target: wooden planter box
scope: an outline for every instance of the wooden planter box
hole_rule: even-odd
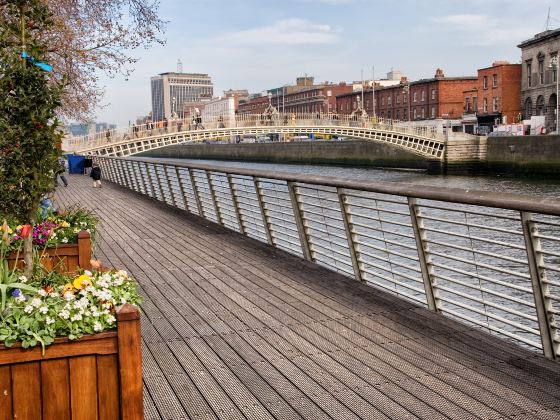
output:
[[[87,270],[91,270],[91,239],[90,234],[86,231],[81,231],[78,235],[77,244],[59,245],[55,248],[47,248],[41,261],[48,271],[54,270],[60,273],[75,273],[78,267]],[[17,253],[13,253],[8,256],[8,265],[12,269],[16,261]],[[18,268],[23,269],[23,256],[20,251],[17,262]],[[42,253],[41,249],[39,252]]]
[[[70,419],[74,420],[91,419],[107,420],[114,419],[139,420],[143,419],[143,397],[141,347],[139,311],[132,305],[125,305],[119,308],[117,315],[117,330],[84,337],[73,342],[65,338],[56,339],[55,343],[47,347],[43,357],[40,346],[26,350],[16,346],[9,348],[0,345],[0,420],[16,419],[21,420],[59,420]]]

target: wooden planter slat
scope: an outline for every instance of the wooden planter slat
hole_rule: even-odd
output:
[[[137,308],[131,305],[123,305],[117,313],[117,330],[85,337],[75,341],[60,338],[46,348],[45,355],[41,354],[41,348],[23,349],[19,346],[8,348],[0,345],[0,420],[14,419],[40,419],[97,420],[114,419],[139,420],[143,419],[143,395],[141,361],[141,346],[139,314]]]
[[[45,250],[40,249],[39,254],[44,256],[40,259],[42,263],[48,271],[54,270],[61,273],[75,273],[78,268],[89,270],[91,269],[91,235],[86,231],[82,231],[78,233],[77,244],[59,245],[55,248],[48,248]],[[9,267],[13,268],[17,258],[17,264],[18,268],[22,269],[24,264],[23,259],[23,254],[20,252],[18,256],[15,252],[8,256]]]

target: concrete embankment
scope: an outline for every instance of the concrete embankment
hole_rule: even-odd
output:
[[[144,156],[167,158],[209,159],[243,161],[326,164],[337,165],[372,166],[400,168],[427,169],[428,162],[414,154],[396,148],[390,145],[368,141],[318,141],[316,142],[285,143],[239,144],[201,144],[177,145],[150,151],[142,154]]]
[[[444,161],[429,161],[412,153],[396,148],[391,145],[369,141],[332,141],[288,143],[240,144],[218,144],[176,145],[143,153],[144,156],[167,158],[204,159],[311,164],[321,164],[386,167],[393,168],[427,169],[429,173],[472,174],[497,173],[530,176],[560,175],[560,136],[537,136],[479,137],[467,140],[453,140],[448,143]]]

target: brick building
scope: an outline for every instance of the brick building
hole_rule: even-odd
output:
[[[558,78],[557,66],[551,65],[554,57],[559,57],[560,45],[560,28],[553,30],[548,30],[536,35],[532,38],[517,45],[522,51],[521,105],[523,112],[523,116],[526,120],[535,115],[545,116],[545,128],[549,131],[556,129],[556,117],[555,112],[557,101],[556,85]]]
[[[292,113],[324,113],[333,112],[336,108],[336,97],[340,94],[352,91],[352,86],[344,83],[337,84],[325,83],[326,84],[307,86],[298,86],[297,90],[288,88],[284,89],[280,88],[269,91],[269,96],[261,96],[239,104],[238,113],[243,114],[249,113],[254,114],[260,114],[264,113],[270,102],[279,112]]]
[[[476,87],[477,77],[446,77],[441,69],[437,69],[434,78],[408,82],[404,77],[399,85],[375,88],[376,115],[383,118],[415,121],[441,118],[450,119],[458,119],[463,115],[464,91]],[[361,92],[354,92],[349,94],[345,94],[337,96],[337,112],[343,114],[350,114],[356,110],[361,99]],[[371,89],[364,91],[363,108],[370,116],[373,112],[373,103]]]
[[[479,128],[484,127],[489,127],[489,130],[483,131],[492,131],[491,127],[497,123],[508,124],[520,121],[521,106],[521,64],[510,64],[505,61],[495,61],[491,67],[478,69],[478,79],[476,92],[467,93],[465,100],[465,111],[472,109],[476,113],[477,121]]]

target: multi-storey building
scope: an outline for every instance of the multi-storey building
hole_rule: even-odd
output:
[[[538,34],[518,45],[522,52],[521,103],[524,118],[528,119],[532,116],[545,116],[545,130],[557,130],[556,123],[557,89],[558,73],[558,66],[552,64],[555,58],[560,58],[560,28],[553,30],[548,30]]]
[[[471,107],[476,111],[478,127],[491,127],[497,124],[511,124],[520,120],[521,104],[521,64],[510,64],[505,61],[495,61],[491,67],[480,69],[478,71],[477,91],[476,96],[472,96],[471,100],[465,99],[465,109]]]
[[[170,119],[175,117],[184,118],[184,114],[185,104],[197,102],[204,98],[212,98],[213,94],[213,86],[211,78],[208,74],[192,73],[173,73],[169,72],[160,74],[151,78],[152,114],[153,121],[161,120],[165,118]]]
[[[442,118],[448,120],[457,120],[463,115],[463,92],[468,89],[476,87],[477,77],[446,77],[441,69],[437,69],[434,78],[409,82],[406,78],[402,78],[400,83],[394,86],[380,87],[375,88],[375,101],[371,89],[364,91],[363,98],[363,104],[360,105],[361,99],[361,91],[337,96],[337,112],[344,114],[350,114],[361,106],[368,115],[373,115],[375,103],[375,115],[383,118],[414,121]]]
[[[253,95],[245,100],[240,100],[238,108],[238,114],[263,114],[269,105],[269,98],[264,95],[255,96],[257,95]]]

